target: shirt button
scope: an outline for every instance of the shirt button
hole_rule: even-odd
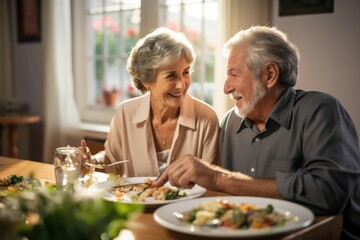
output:
[[[259,142],[260,140],[257,136],[255,139],[256,142]]]
[[[251,168],[250,170],[253,174],[255,172],[255,168]]]

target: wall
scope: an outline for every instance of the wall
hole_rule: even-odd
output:
[[[289,39],[297,45],[301,52],[300,69],[299,68],[300,76],[296,88],[301,88],[307,90],[317,90],[329,93],[339,99],[348,111],[352,118],[356,126],[358,134],[360,134],[360,96],[359,92],[360,88],[360,81],[359,76],[360,62],[359,58],[360,54],[360,15],[358,12],[360,8],[360,1],[356,0],[350,0],[344,1],[338,0],[334,0],[334,13],[301,15],[293,16],[278,16],[279,0],[273,1],[272,14],[272,25],[276,26],[280,29],[288,33]]]
[[[28,104],[29,112],[33,114],[43,115],[43,95],[44,83],[42,73],[42,46],[41,42],[18,43],[17,36],[16,1],[11,1],[11,23],[13,46],[12,46],[14,90],[14,98],[18,101]],[[24,158],[38,161],[42,161],[43,124],[43,122],[39,123],[19,126],[18,131],[18,136],[19,158]]]

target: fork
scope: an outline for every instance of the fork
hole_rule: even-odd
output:
[[[139,182],[141,183],[132,183],[124,184],[116,185],[112,186],[112,188],[125,187],[133,187],[139,185],[144,184],[144,182]],[[155,181],[160,177],[167,167],[167,165],[159,169],[160,174],[159,172],[159,175],[152,181]],[[144,191],[140,192],[140,195],[142,192]]]
[[[166,169],[168,166],[167,164],[164,165],[159,168],[159,174],[154,181],[158,180],[159,178]]]
[[[100,169],[104,169],[108,167],[123,163],[126,163],[130,161],[128,160],[121,160],[123,161],[119,161],[109,164],[94,164],[87,162],[85,164],[91,167],[97,168]]]

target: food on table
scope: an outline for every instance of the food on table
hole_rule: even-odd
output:
[[[108,172],[107,177],[108,182],[110,180],[117,181],[121,181],[122,177],[121,179],[121,176],[114,173],[109,173]]]
[[[145,201],[147,197],[151,197],[155,200],[171,200],[187,196],[186,192],[181,193],[179,188],[163,186],[159,187],[153,187],[152,184],[153,180],[149,179],[145,179],[143,183],[135,184],[131,184],[123,183],[123,186],[120,185],[116,187],[114,193],[116,197],[123,200],[125,196],[129,197],[132,201],[143,202]]]
[[[275,211],[271,204],[261,208],[253,204],[246,203],[236,204],[228,201],[219,199],[221,200],[201,203],[199,206],[184,214],[183,221],[189,223],[196,225],[204,225],[214,219],[219,219],[221,222],[220,226],[228,227],[234,229],[261,229],[278,226],[281,226],[291,219],[283,214]]]
[[[24,177],[23,176],[11,175],[10,176],[0,179],[0,186],[7,186],[16,184],[20,182],[24,181]]]
[[[7,177],[0,179],[0,196],[4,196],[8,194],[29,191],[33,191],[40,188],[44,186],[48,189],[49,192],[53,192],[56,191],[56,185],[46,180],[42,181],[39,179],[31,176],[27,178],[23,177],[25,176],[12,175],[7,176]]]

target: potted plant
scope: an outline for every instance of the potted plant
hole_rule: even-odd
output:
[[[106,87],[103,88],[103,95],[104,101],[107,106],[113,106],[117,104],[120,94],[120,89],[118,87],[114,86],[110,88]]]

